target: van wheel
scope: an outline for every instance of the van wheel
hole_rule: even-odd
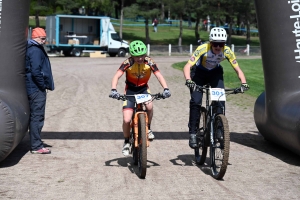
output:
[[[126,53],[127,52],[123,49],[119,49],[118,52],[118,57],[125,57]]]
[[[73,47],[71,54],[76,57],[80,57],[82,52],[80,49],[74,48]]]

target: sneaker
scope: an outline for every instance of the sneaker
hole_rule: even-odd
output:
[[[148,134],[148,138],[149,140],[153,140],[155,137],[151,129],[149,129]]]
[[[128,156],[129,154],[130,147],[130,143],[124,143],[122,150],[122,152],[124,156]]]
[[[50,154],[51,152],[51,150],[47,148],[42,148],[38,150],[31,150],[31,153],[34,154]]]
[[[197,141],[196,134],[190,134],[189,139],[189,146],[193,149],[197,147]]]

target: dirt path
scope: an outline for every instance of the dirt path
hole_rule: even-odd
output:
[[[158,57],[154,58],[167,81],[172,94],[172,98],[155,102],[155,110],[152,128],[156,137],[148,149],[148,166],[146,179],[142,180],[137,177],[137,167],[132,165],[132,157],[123,157],[121,150],[123,142],[121,128],[122,115],[121,110],[121,102],[109,98],[111,78],[124,58],[104,58],[100,59],[82,58],[51,58],[56,86],[56,91],[48,93],[48,98],[46,112],[46,120],[42,135],[43,140],[53,150],[51,155],[33,155],[28,152],[29,146],[28,135],[7,159],[0,163],[0,199],[70,199],[74,200],[91,199],[202,199],[300,199],[300,193],[300,160],[298,156],[282,148],[266,142],[258,132],[253,119],[253,107],[255,99],[240,95],[233,95],[227,103],[227,116],[229,121],[231,133],[231,145],[229,165],[223,181],[217,181],[212,178],[207,163],[203,166],[197,166],[194,162],[193,150],[188,147],[188,138],[187,127],[189,94],[184,82],[182,72],[171,67],[172,62],[188,61],[188,57]],[[150,83],[152,93],[161,92],[162,88],[153,76]],[[124,76],[119,83],[118,90],[123,92],[124,82]],[[243,103],[246,98],[248,103]]]

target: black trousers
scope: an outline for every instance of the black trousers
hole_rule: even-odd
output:
[[[205,70],[198,68],[197,68],[192,72],[191,77],[192,75],[192,80],[198,85],[203,86],[209,83],[211,87],[216,88],[224,88],[223,70],[222,66],[219,66],[212,70]],[[191,97],[190,101],[189,122],[189,133],[192,134],[196,134],[197,126],[199,122],[201,116],[200,110],[202,103],[202,101],[203,93],[198,91],[194,91],[191,89],[190,93]],[[225,109],[225,103],[224,101],[220,101],[220,102],[223,106]],[[221,111],[216,111],[219,112],[223,112]]]
[[[44,147],[41,138],[41,132],[44,125],[45,113],[46,99],[46,95],[47,95],[46,91],[38,91],[28,96],[29,103],[30,105],[30,114],[29,131],[31,147],[31,150],[38,150]]]

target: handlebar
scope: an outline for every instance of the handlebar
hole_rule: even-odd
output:
[[[164,95],[161,93],[157,93],[155,94],[148,94],[151,95],[152,99],[151,100],[152,102],[155,98],[157,100],[164,99],[166,98],[162,96]],[[136,95],[129,95],[123,94],[125,95],[120,95],[117,99],[117,100],[121,100],[124,101],[128,100],[128,97],[133,97]],[[109,95],[110,98],[113,98],[111,97],[113,96]]]
[[[243,87],[238,87],[236,88],[230,88],[224,89],[227,94],[233,94],[244,93],[244,92],[242,88]],[[195,86],[194,90],[199,91],[205,92],[202,90],[209,90],[210,88],[210,86],[208,85],[201,86],[199,85],[195,85]]]

